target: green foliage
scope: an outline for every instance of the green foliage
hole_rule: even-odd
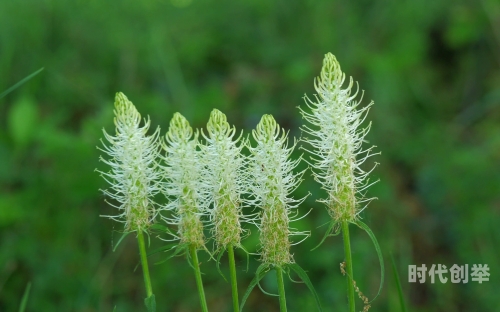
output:
[[[401,284],[401,282],[397,267],[395,263],[394,258],[391,253],[391,261],[393,272],[394,277],[396,284],[399,297],[400,307],[402,312],[407,312],[405,300]]]
[[[28,283],[26,287],[25,291],[22,298],[19,310],[19,312],[24,312],[26,309],[27,304],[29,296],[31,285],[31,283]]]
[[[147,309],[148,312],[156,312],[156,303],[155,296],[154,294],[144,299],[145,305]]]
[[[408,295],[407,308],[412,311],[490,311],[498,302],[495,290],[500,287],[497,247],[500,243],[499,217],[500,105],[499,39],[493,26],[499,18],[498,1],[484,0],[380,2],[330,1],[155,1],[49,1],[0,1],[0,94],[43,65],[45,70],[0,99],[0,311],[16,311],[28,280],[33,284],[28,306],[41,311],[113,311],[139,311],[144,308],[141,270],[132,272],[139,260],[135,241],[128,237],[113,251],[123,228],[100,216],[114,213],[97,189],[107,187],[94,169],[106,169],[98,162],[101,128],[113,133],[112,95],[121,90],[131,97],[144,116],[151,116],[153,129],[159,124],[164,134],[174,111],[183,113],[196,129],[205,125],[213,108],[221,109],[238,129],[253,129],[263,114],[272,114],[283,128],[290,130],[290,137],[299,137],[301,96],[313,94],[312,79],[319,71],[324,53],[334,52],[347,75],[353,75],[376,105],[369,114],[374,126],[366,139],[383,153],[373,158],[382,164],[372,174],[381,180],[366,194],[378,197],[361,216],[377,236],[382,251],[392,250],[403,273],[409,264],[489,264],[493,278],[482,284],[408,284],[406,274],[401,274],[401,283]],[[325,308],[345,311],[345,295],[344,282],[337,265],[343,261],[340,237],[327,238],[319,248],[310,251],[322,239],[329,216],[316,199],[325,197],[307,172],[295,198],[313,193],[298,210],[312,212],[294,225],[300,230],[312,230],[312,237],[291,249],[298,264],[305,268]],[[158,307],[168,307],[170,311],[194,311],[200,308],[191,268],[181,256],[150,268]],[[376,253],[371,242],[361,231],[352,231],[351,240],[356,283],[365,294],[376,293],[380,279]],[[207,300],[221,311],[231,311],[230,293],[230,289],[206,254],[200,253]],[[286,289],[289,311],[314,311],[316,304],[313,296],[303,295],[303,285],[288,284]],[[389,282],[371,308],[375,311],[400,311],[398,293]],[[278,311],[278,301],[255,290],[244,308],[249,311]],[[236,248],[235,255],[240,287],[249,284],[259,263],[250,259],[248,273],[244,273],[246,253]],[[253,254],[258,238],[256,227],[250,229],[250,236],[241,243]],[[276,293],[275,281],[264,277],[262,287]],[[151,240],[151,251],[164,245],[154,235]],[[151,255],[151,264],[166,258],[164,252]]]
[[[359,220],[358,220],[353,224],[355,224],[366,232],[369,236],[373,243],[375,247],[379,262],[380,266],[380,280],[379,287],[378,291],[376,295],[370,302],[370,303],[374,301],[380,294],[382,290],[384,282],[385,274],[385,267],[383,258],[380,246],[374,234],[368,226],[364,223]]]
[[[4,97],[13,91],[18,88],[32,78],[41,72],[44,68],[43,67],[29,75],[21,80],[11,87],[1,93],[0,94],[0,99]]]

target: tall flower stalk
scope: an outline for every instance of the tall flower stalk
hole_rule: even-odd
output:
[[[291,236],[301,235],[305,238],[309,236],[309,232],[301,232],[290,227],[290,222],[298,220],[298,208],[305,198],[296,200],[290,195],[299,185],[302,180],[303,171],[297,173],[293,171],[301,161],[301,157],[294,160],[289,160],[295,145],[288,147],[287,133],[279,126],[271,115],[264,115],[256,128],[252,133],[257,145],[249,148],[251,155],[251,162],[249,170],[252,177],[251,192],[254,197],[253,204],[260,208],[260,221],[258,225],[260,232],[260,252],[262,264],[257,270],[255,278],[251,283],[243,300],[243,304],[251,290],[270,269],[276,270],[281,312],[287,311],[283,278],[283,272],[288,273],[290,268],[296,272],[307,285],[315,296],[320,310],[319,300],[306,274],[294,261],[290,249],[291,245],[302,242],[292,243]]]
[[[237,281],[234,257],[234,247],[242,247],[240,242],[242,231],[241,222],[244,218],[241,207],[242,195],[246,190],[245,160],[241,153],[243,147],[241,135],[235,139],[236,129],[230,126],[224,114],[218,110],[214,109],[207,124],[207,134],[201,133],[206,141],[206,145],[201,145],[203,168],[204,172],[202,176],[207,188],[207,199],[211,206],[209,210],[210,222],[215,240],[215,248],[219,255],[219,260],[224,250],[228,251],[233,303],[233,311],[239,311]]]
[[[162,146],[166,153],[164,160],[165,164],[164,169],[165,181],[163,191],[166,197],[170,199],[164,210],[171,211],[172,217],[162,217],[169,224],[175,224],[178,228],[177,234],[174,234],[175,238],[181,240],[177,250],[188,249],[188,258],[193,266],[199,294],[202,311],[208,312],[197,254],[197,250],[206,248],[201,217],[206,211],[206,188],[203,184],[201,176],[202,172],[202,165],[200,161],[200,153],[197,149],[199,132],[194,132],[188,121],[180,113],[175,113],[170,123],[169,129],[165,137],[165,141]]]
[[[116,135],[112,136],[103,129],[104,136],[108,142],[107,146],[103,141],[103,147],[99,149],[110,156],[109,161],[100,156],[100,160],[111,167],[111,172],[100,172],[103,177],[111,186],[102,192],[116,201],[118,205],[109,203],[120,211],[119,215],[105,216],[124,224],[126,233],[137,232],[137,236],[147,296],[145,302],[149,311],[155,311],[155,301],[151,285],[143,232],[148,234],[148,229],[153,222],[158,212],[152,197],[158,193],[161,176],[158,163],[159,151],[159,128],[150,136],[146,135],[150,125],[150,119],[144,120],[144,125],[140,127],[141,116],[135,107],[123,93],[117,93],[115,98],[114,121],[116,129]]]
[[[375,167],[368,171],[364,171],[360,166],[370,157],[376,154],[372,152],[374,146],[363,150],[362,145],[370,128],[371,122],[366,128],[361,127],[373,102],[361,108],[358,108],[363,96],[357,101],[359,86],[352,95],[353,80],[351,77],[346,88],[342,88],[345,81],[345,77],[335,56],[329,53],[325,56],[320,76],[315,81],[315,87],[317,94],[314,101],[306,97],[306,104],[310,111],[301,110],[304,119],[309,122],[311,126],[303,126],[302,130],[310,136],[303,140],[311,145],[311,163],[315,180],[319,182],[327,193],[327,197],[319,201],[325,204],[332,219],[330,230],[336,228],[336,232],[341,229],[344,238],[345,270],[342,265],[342,272],[347,274],[347,283],[350,312],[355,312],[354,292],[356,288],[353,275],[349,229],[349,223],[354,223],[366,230],[365,225],[359,219],[359,215],[373,198],[366,198],[365,194],[368,187],[374,183],[370,183],[368,176]],[[365,304],[368,300],[363,295]]]

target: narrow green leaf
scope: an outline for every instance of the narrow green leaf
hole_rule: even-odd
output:
[[[0,99],[4,97],[8,94],[16,89],[25,83],[38,74],[45,69],[43,67],[38,70],[24,78],[8,89],[0,94]]]
[[[20,304],[19,312],[24,312],[26,308],[27,303],[30,291],[31,286],[31,282],[27,282],[29,283],[27,285],[21,301],[21,306]]]
[[[162,224],[156,223],[149,227],[150,230],[155,230],[160,232],[161,233],[167,233],[172,235],[175,236],[175,234],[166,226]]]
[[[248,287],[242,299],[240,306],[240,311],[242,311],[245,303],[246,301],[253,289],[266,274],[269,270],[269,266],[265,264],[261,264],[258,268],[254,277]]]
[[[125,237],[129,234],[131,233],[129,232],[124,232],[121,237],[118,241],[116,245],[113,247],[113,251],[114,253],[116,249]]]
[[[158,230],[163,232],[165,231],[169,231],[168,227],[165,226],[165,225],[158,223],[154,223],[156,224],[151,225],[149,228],[153,230]]]
[[[257,284],[260,290],[265,294],[271,296],[279,297],[279,294],[273,294],[268,292],[264,290],[260,284],[260,280],[258,283],[257,281]],[[277,272],[276,272],[277,274],[279,273]]]
[[[307,286],[313,295],[316,301],[317,307],[319,311],[322,311],[321,303],[319,297],[312,284],[306,272],[296,263],[293,263],[289,265],[290,268],[295,271],[298,275],[304,282]]]
[[[155,296],[153,293],[152,295],[144,300],[148,312],[156,312],[156,305]]]
[[[222,256],[223,255],[225,250],[223,250],[219,252],[217,256],[216,263],[216,267],[219,273],[223,278],[227,283],[227,280],[224,275],[220,269],[220,260]]]
[[[116,305],[113,310],[113,312],[116,312]]]
[[[168,251],[174,248],[179,244],[177,243],[171,243],[173,244],[168,244],[157,248],[153,250],[148,253],[148,257],[157,253],[164,252]]]
[[[399,276],[397,268],[393,257],[392,254],[390,254],[394,276],[396,282],[399,298],[402,312],[406,312],[407,311],[404,298],[403,292]]]
[[[245,252],[246,256],[246,271],[244,272],[248,272],[249,266],[249,252],[241,245],[239,246],[237,246]]]
[[[334,227],[334,226],[338,223],[332,220],[330,223],[330,224],[322,239],[318,245],[312,249],[310,250],[312,251],[316,249],[323,244],[323,243],[327,237],[333,236],[337,236],[340,232],[340,227],[333,233],[331,233]]]
[[[182,255],[183,253],[181,252],[185,252],[187,248],[186,247],[185,245],[178,245],[175,249],[174,253],[166,258],[166,259],[156,262],[155,265],[161,264],[178,255]],[[188,262],[192,268],[192,265],[189,261],[189,256],[188,258]]]
[[[381,276],[379,288],[377,295],[370,301],[370,303],[374,301],[380,294],[383,286],[385,273],[385,268],[382,254],[381,249],[375,236],[369,227],[364,223],[359,220],[355,222],[355,224],[362,229],[365,230],[370,237],[374,245],[379,259],[381,271]]]
[[[292,278],[290,274],[290,270],[288,268],[285,272],[288,276],[289,280],[294,283],[300,284],[304,284],[304,281],[300,281],[300,280],[297,281],[293,279]]]

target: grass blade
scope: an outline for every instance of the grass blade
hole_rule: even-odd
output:
[[[319,297],[312,284],[306,272],[296,263],[293,263],[288,266],[293,270],[294,270],[297,274],[307,286],[313,295],[316,301],[317,306],[319,311],[322,311],[321,303]]]
[[[166,252],[171,250],[175,248],[179,244],[175,243],[171,243],[173,244],[168,244],[157,248],[149,252],[147,255],[149,257],[155,254],[162,252]]]
[[[407,311],[405,303],[404,297],[400,280],[397,268],[393,257],[391,253],[391,260],[393,272],[397,287],[400,303],[402,312],[406,312]]]
[[[368,226],[364,223],[358,220],[354,223],[362,229],[365,230],[370,237],[371,238],[376,250],[379,259],[381,271],[381,276],[379,288],[377,295],[370,301],[370,303],[374,301],[380,294],[383,286],[384,281],[385,269],[383,258],[382,254],[381,249],[376,238],[374,234]]]
[[[331,221],[329,226],[322,239],[318,245],[312,249],[310,250],[312,251],[316,249],[323,244],[323,243],[327,237],[333,236],[337,236],[340,232],[340,228],[339,226],[338,230],[333,233],[331,233],[334,227],[337,223],[338,222],[332,221]]]
[[[21,301],[21,306],[20,304],[19,312],[23,312],[25,311],[28,299],[31,286],[31,282],[30,281],[27,285]]]
[[[118,247],[123,240],[130,232],[124,232],[120,238],[117,243],[113,248],[113,252],[115,252],[117,247]]]
[[[261,264],[258,268],[254,277],[248,287],[242,299],[240,306],[240,311],[242,311],[245,303],[246,301],[253,289],[267,273],[269,269],[268,265],[265,264]]]
[[[223,277],[224,281],[228,282],[227,281],[227,280],[222,272],[220,268],[220,262],[221,258],[223,255],[225,250],[221,250],[221,252],[220,250],[217,256],[216,262],[216,266],[217,270],[222,277]]]
[[[45,69],[43,67],[38,70],[24,78],[8,89],[0,94],[0,99],[4,97],[25,83],[38,74]]]

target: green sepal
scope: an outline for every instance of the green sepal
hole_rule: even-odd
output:
[[[358,220],[353,223],[355,224],[362,229],[365,230],[370,237],[375,247],[379,260],[381,271],[381,276],[379,288],[377,294],[369,303],[373,302],[380,294],[384,283],[385,268],[382,254],[381,249],[376,238],[374,234],[368,226],[364,223],[359,220]]]
[[[126,236],[132,232],[124,232],[120,238],[117,243],[113,248],[113,252],[117,251],[116,250],[116,249]]]
[[[240,306],[240,311],[242,311],[245,303],[250,294],[253,289],[259,282],[267,273],[269,270],[269,265],[265,264],[262,264],[257,268],[255,276],[252,280],[247,289],[242,299]]]
[[[322,311],[321,303],[319,297],[312,284],[306,272],[296,263],[293,263],[288,265],[289,269],[290,268],[297,273],[297,274],[307,286],[313,295],[316,301],[317,307],[319,311]]]
[[[322,245],[325,240],[327,237],[336,236],[340,233],[340,227],[335,231],[332,233],[333,230],[335,226],[338,222],[332,220],[330,223],[328,228],[320,243],[315,247],[312,249],[310,250],[312,251],[316,249],[321,245]]]
[[[152,295],[145,299],[144,302],[146,306],[148,312],[156,312],[156,305],[155,296],[153,293]]]

